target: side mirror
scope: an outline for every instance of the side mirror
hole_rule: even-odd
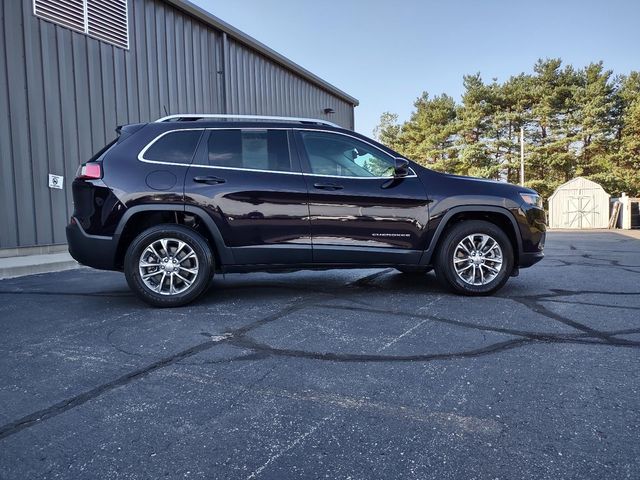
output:
[[[407,159],[401,158],[395,158],[394,177],[405,177],[409,175],[409,163]]]

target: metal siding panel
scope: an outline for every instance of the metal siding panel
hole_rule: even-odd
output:
[[[184,34],[185,52],[185,79],[187,106],[187,112],[196,112],[196,106],[194,82],[194,70],[193,47],[193,42],[192,33],[194,22],[190,20],[185,22]]]
[[[18,239],[14,172],[11,148],[11,127],[9,107],[9,92],[7,79],[8,59],[6,51],[5,33],[7,29],[7,23],[17,21],[17,19],[5,14],[6,3],[2,2],[0,6],[0,52],[2,56],[0,63],[0,185],[0,223],[5,228],[0,228],[0,248],[10,248],[18,245]]]
[[[251,68],[250,71],[250,85],[253,89],[252,96],[252,105],[256,114],[264,114],[261,108],[262,96],[262,79],[260,76],[260,58],[251,58],[250,61]]]
[[[51,243],[53,239],[53,212],[51,202],[52,192],[49,191],[47,174],[50,170],[48,165],[49,153],[47,147],[45,113],[45,103],[44,80],[54,74],[45,68],[46,63],[43,63],[41,43],[52,44],[50,36],[41,31],[40,20],[31,19],[32,21],[25,23],[24,31],[25,49],[25,64],[26,68],[29,134],[31,164],[33,169],[33,176],[34,200],[37,207],[34,213],[36,225],[36,243],[40,244]],[[50,32],[54,29],[53,25],[44,22],[43,26],[49,27],[44,31]],[[63,171],[55,173],[63,175]],[[54,94],[54,99],[58,96]]]
[[[165,32],[165,9],[163,4],[157,3],[155,13],[155,40],[154,49],[156,53],[156,61],[153,66],[157,78],[158,86],[158,94],[157,103],[159,111],[159,116],[163,116],[167,114],[169,106],[168,75],[167,62],[167,44]]]
[[[128,111],[128,105],[127,76],[125,64],[125,52],[123,49],[115,48],[112,50],[113,62],[114,86],[115,112],[115,119],[116,125],[121,125],[130,123]]]
[[[73,44],[75,38],[69,29],[57,28],[58,59],[60,72],[60,112],[61,116],[63,155],[62,159],[65,178],[64,190],[66,211],[53,211],[53,217],[54,225],[62,227],[67,223],[68,218],[72,212],[72,194],[71,181],[74,177],[79,162],[78,144],[76,138],[79,133],[76,104],[78,98],[75,90]],[[54,229],[54,242],[63,244],[66,240],[63,231],[60,239],[60,232]]]
[[[137,1],[133,10],[134,17],[132,22],[135,26],[134,35],[136,63],[131,66],[136,70],[137,80],[137,92],[139,116],[139,121],[146,121],[150,118],[149,91],[148,56],[149,55],[146,42],[147,38],[147,25],[146,2]]]
[[[200,75],[202,79],[202,113],[208,113],[212,111],[211,104],[211,85],[209,71],[209,50],[207,42],[207,30],[203,28],[199,31],[200,50],[201,54],[200,59]]]
[[[30,151],[25,63],[24,58],[25,54],[23,36],[22,2],[5,2],[5,15],[10,19],[4,23],[5,41],[12,46],[5,49],[7,65],[10,121],[11,125],[11,156],[14,168],[14,183],[16,187],[16,204],[20,213],[17,217],[18,233],[18,244],[24,246],[36,244],[35,205],[33,196],[32,169],[30,157]]]
[[[116,112],[116,99],[115,78],[113,54],[115,47],[100,41],[101,76],[102,80],[103,112],[104,112],[104,141],[103,145],[98,145],[96,151],[100,149],[115,137],[114,131],[117,125]]]
[[[265,77],[266,83],[268,87],[268,94],[266,104],[266,111],[268,115],[272,115],[273,107],[275,103],[275,99],[277,94],[273,73],[273,68],[271,64],[267,62],[265,65]]]
[[[30,72],[35,87],[32,92],[37,95],[44,84],[47,93],[43,99],[36,97],[34,104],[30,106],[30,117],[39,116],[44,122],[41,126],[39,121],[32,121],[32,133],[39,132],[46,142],[46,150],[33,158],[34,170],[34,190],[37,207],[36,218],[39,235],[38,244],[52,244],[62,231],[63,236],[58,242],[64,242],[64,223],[52,221],[62,211],[66,217],[66,199],[63,191],[48,189],[47,172],[64,176],[60,94],[60,76],[58,58],[58,47],[56,39],[56,25],[42,21],[39,38],[40,42],[38,46],[42,53],[42,57],[36,60],[43,67],[37,72]],[[32,138],[32,148],[36,146],[36,141]],[[40,178],[36,178],[37,171],[41,172]]]
[[[128,51],[123,51],[123,55],[126,80],[125,86],[126,90],[127,116],[129,123],[136,123],[140,121],[139,104],[139,97],[137,93],[138,58],[136,40],[135,36],[138,28],[134,20],[137,16],[136,13],[139,3],[137,2],[129,2],[129,31],[130,47]]]
[[[199,34],[200,26],[195,23],[191,31],[192,46],[193,50],[194,68],[193,76],[194,82],[195,106],[195,113],[203,113],[202,80],[200,73],[201,64],[200,66],[199,64],[201,56]]]
[[[225,61],[226,75],[226,83],[225,87],[226,89],[227,113],[236,113],[234,103],[235,96],[233,94],[236,83],[236,78],[235,57],[233,53],[233,47],[231,42],[227,41],[227,48]]]
[[[208,31],[207,34],[209,49],[209,67],[210,85],[211,107],[211,111],[216,112],[223,112],[222,105],[220,99],[220,87],[221,81],[220,76],[218,73],[219,51],[218,47],[220,43],[219,36],[212,31]]]
[[[266,61],[262,58],[259,64],[259,79],[261,86],[261,97],[260,108],[261,113],[266,115],[268,112],[268,105],[269,89],[270,87],[266,71]]]
[[[224,96],[224,68],[222,63],[224,58],[223,51],[223,40],[222,35],[215,35],[212,31],[212,36],[215,47],[214,50],[214,63],[216,83],[215,86],[215,96],[217,104],[217,111],[220,113],[225,113]]]
[[[246,63],[246,55],[244,54],[244,50],[238,49],[238,54],[239,56],[237,65],[238,73],[237,71],[238,78],[237,91],[235,94],[237,97],[238,112],[241,113],[243,112],[252,113],[250,109],[246,103],[247,96],[246,85],[246,70],[247,72]]]
[[[185,20],[183,15],[176,15],[175,34],[175,38],[174,45],[175,49],[176,69],[177,111],[182,112],[188,111],[185,88],[186,84],[186,67],[185,54],[184,31]]]
[[[241,102],[245,111],[256,114],[256,111],[254,102],[255,98],[255,94],[252,83],[253,75],[251,71],[252,64],[251,59],[247,50],[243,48],[242,53],[243,64],[242,62],[242,84],[243,86]]]
[[[174,113],[179,112],[177,78],[178,76],[176,56],[176,20],[172,9],[167,9],[165,16],[165,31],[166,47],[167,69],[167,85],[169,97],[169,101],[168,108],[170,113]]]
[[[203,107],[205,112],[209,113],[214,112],[215,105],[213,93],[214,78],[212,76],[212,63],[213,57],[211,53],[211,46],[209,40],[209,30],[206,28],[202,28],[200,33],[201,53],[201,71],[203,90]]]
[[[232,58],[234,62],[234,70],[235,78],[232,83],[230,93],[234,107],[232,113],[242,113],[242,106],[241,101],[242,97],[241,92],[243,88],[242,76],[242,58],[236,48]]]
[[[147,70],[147,76],[143,80],[143,89],[146,84],[148,91],[148,102],[149,108],[147,116],[144,120],[150,120],[160,117],[159,100],[159,90],[157,72],[157,67],[155,64],[157,55],[155,53],[157,45],[155,45],[156,34],[155,27],[156,23],[155,18],[155,2],[145,2],[145,46]]]
[[[101,72],[100,46],[98,42],[85,37],[87,45],[87,61],[89,84],[89,95],[91,130],[91,150],[96,152],[100,145],[105,145],[104,124],[104,115],[103,94]]]
[[[88,56],[87,37],[80,34],[72,33],[73,73],[76,99],[75,106],[77,122],[77,130],[76,134],[78,146],[78,155],[77,162],[81,163],[89,159],[92,153],[92,133],[91,112],[89,86],[89,66],[87,60]]]

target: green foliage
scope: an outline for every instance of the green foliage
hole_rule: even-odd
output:
[[[415,110],[408,121],[399,124],[397,115],[387,112],[383,114],[374,133],[381,142],[423,165],[438,171],[518,182],[520,158],[520,128],[524,128],[526,185],[538,191],[547,198],[558,186],[576,176],[584,176],[602,184],[609,193],[617,195],[624,191],[633,196],[640,196],[640,72],[616,77],[598,61],[578,70],[570,65],[563,65],[561,59],[547,59],[536,62],[532,74],[519,74],[500,84],[495,80],[486,84],[479,73],[463,77],[464,91],[460,104],[446,94],[432,97],[425,92],[414,103]]]

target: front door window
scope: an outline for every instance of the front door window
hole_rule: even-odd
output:
[[[392,177],[394,173],[395,158],[363,142],[347,136],[322,132],[302,131],[301,134],[309,162],[312,174],[347,177]]]

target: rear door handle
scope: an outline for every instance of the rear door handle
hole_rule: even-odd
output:
[[[343,189],[343,186],[341,185],[330,183],[315,183],[313,187],[317,189],[328,190],[339,190]]]
[[[207,184],[212,185],[220,184],[226,182],[226,180],[215,176],[197,176],[193,178],[194,182]]]

